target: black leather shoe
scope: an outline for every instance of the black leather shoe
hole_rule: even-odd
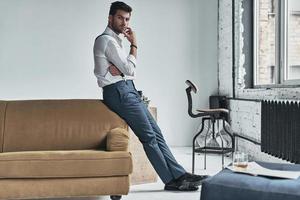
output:
[[[203,181],[204,180],[210,176],[204,175],[197,175],[189,173],[186,173],[180,177],[177,179],[175,179],[179,182],[181,182],[181,185],[188,185],[188,187],[196,187],[201,185]]]
[[[189,186],[189,184],[181,184],[183,183],[176,180],[178,179],[174,180],[170,182],[165,185],[164,190],[171,191],[197,191],[198,189],[198,187],[196,186]]]

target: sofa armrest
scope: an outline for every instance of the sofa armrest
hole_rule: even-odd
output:
[[[107,137],[106,147],[107,151],[128,151],[129,141],[129,133],[126,129],[122,128],[114,128],[108,132]]]

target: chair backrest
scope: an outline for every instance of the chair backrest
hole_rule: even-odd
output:
[[[194,93],[197,93],[198,89],[196,85],[189,80],[185,80],[187,81],[185,82],[191,89]]]
[[[191,92],[192,90],[195,93],[197,93],[198,90],[196,85],[189,80],[185,80],[187,81],[185,83],[189,86],[186,88],[186,92],[188,100],[188,113],[191,117],[195,118],[203,116],[205,116],[201,113],[194,114],[192,110],[192,104],[193,106]]]

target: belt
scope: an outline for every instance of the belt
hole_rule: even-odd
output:
[[[132,85],[134,85],[133,80],[121,80],[117,82],[112,84],[107,85],[103,87],[103,90],[108,90],[116,88],[121,85],[128,84],[128,83],[132,83]]]

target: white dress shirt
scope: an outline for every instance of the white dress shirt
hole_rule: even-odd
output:
[[[94,44],[94,73],[97,78],[97,80],[99,87],[103,87],[117,82],[124,79],[133,80],[135,76],[136,62],[136,58],[130,54],[126,54],[123,48],[122,43],[122,39],[111,29],[108,26],[103,33],[103,34],[97,37]],[[124,77],[120,76],[112,76],[108,69],[111,64],[116,66],[124,75]]]

